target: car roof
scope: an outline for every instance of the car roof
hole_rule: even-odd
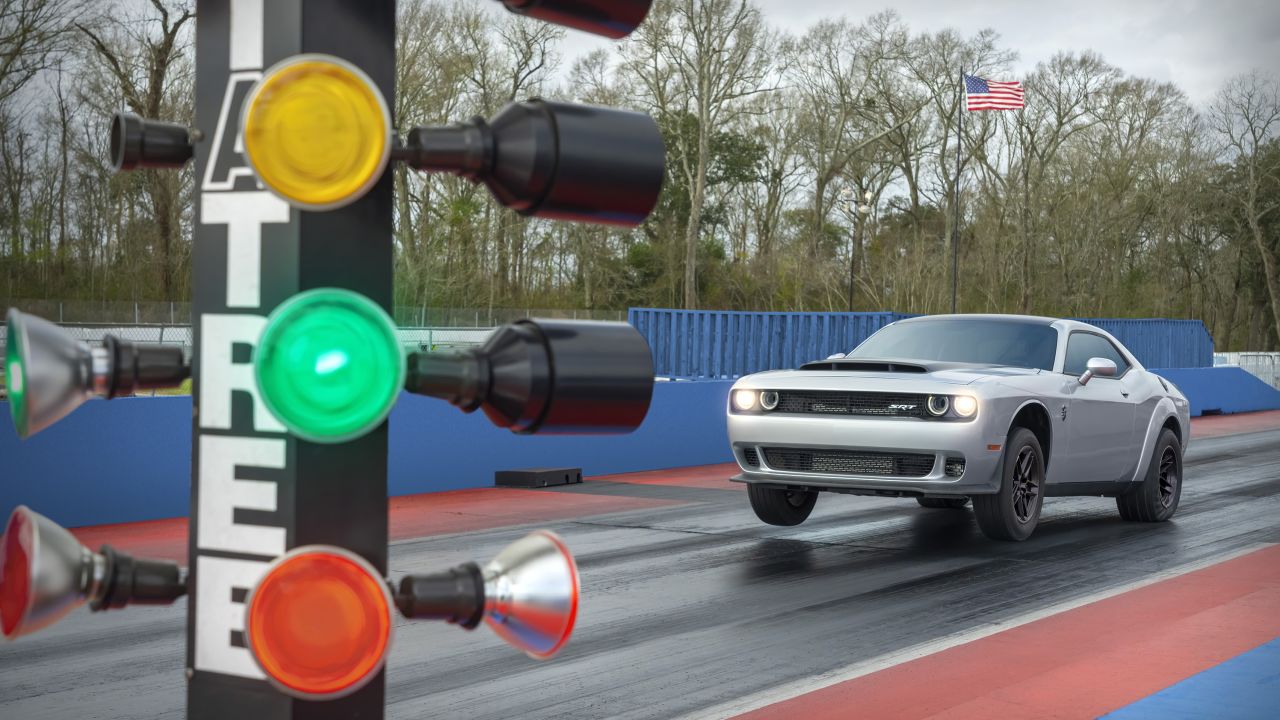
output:
[[[942,314],[938,315],[924,315],[897,321],[901,323],[907,323],[946,319],[998,321],[1017,322],[1028,324],[1041,324],[1048,325],[1058,322],[1073,322],[1060,319],[1040,316],[1007,314]]]
[[[1104,335],[1114,340],[1113,336],[1097,326],[1077,320],[1041,316],[1010,314],[941,314],[937,315],[922,315],[897,321],[897,324],[924,322],[947,319],[956,320],[975,320],[1020,323],[1034,325],[1050,325],[1062,330],[1087,330]]]

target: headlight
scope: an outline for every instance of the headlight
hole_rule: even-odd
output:
[[[765,391],[760,394],[760,399],[761,407],[765,410],[770,411],[776,408],[779,402],[779,394],[775,391]]]
[[[956,414],[966,418],[971,417],[976,413],[978,405],[976,398],[969,396],[958,396],[954,398],[953,405]]]
[[[736,390],[733,395],[733,403],[736,409],[740,411],[747,411],[755,407],[757,396],[757,392],[753,390]]]
[[[930,414],[940,417],[946,414],[950,407],[950,397],[943,395],[941,396],[929,396],[927,402],[927,408]]]

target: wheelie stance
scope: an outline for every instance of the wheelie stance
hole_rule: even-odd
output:
[[[1098,328],[1077,321],[1010,315],[945,315],[908,319],[886,326],[849,353],[788,370],[758,373],[741,378],[730,391],[727,433],[742,473],[733,480],[747,483],[751,505],[760,519],[774,525],[797,525],[809,516],[820,492],[915,498],[925,508],[960,509],[971,501],[981,530],[993,540],[1024,540],[1036,529],[1045,496],[1113,496],[1123,519],[1156,523],[1173,517],[1181,495],[1183,454],[1190,434],[1189,401],[1172,383],[1146,370],[1118,340]]]

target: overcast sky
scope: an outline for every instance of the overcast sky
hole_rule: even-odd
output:
[[[819,19],[844,15],[857,20],[892,6],[915,33],[954,28],[968,36],[988,26],[1000,33],[1003,45],[1020,53],[1015,76],[1051,57],[1056,51],[1093,49],[1130,74],[1177,83],[1198,105],[1209,101],[1223,80],[1256,67],[1280,73],[1280,0],[1070,0],[1054,2],[1039,0],[896,0],[892,3],[855,0],[755,0],[771,25],[797,34]],[[587,35],[571,32],[566,45],[566,66],[578,55],[605,44]]]

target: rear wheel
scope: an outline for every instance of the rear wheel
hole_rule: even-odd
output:
[[[1010,434],[1003,463],[1001,488],[997,494],[973,496],[975,515],[984,534],[994,540],[1021,541],[1029,537],[1037,526],[1043,503],[1045,480],[1044,460],[1040,444],[1034,433],[1025,428],[1017,428]]]
[[[754,484],[749,484],[747,489],[752,508],[760,520],[771,525],[786,526],[799,525],[809,516],[816,503],[817,492],[764,487]]]
[[[959,498],[941,498],[917,497],[917,502],[923,507],[933,509],[963,509],[969,502],[969,498],[965,497]]]
[[[1122,518],[1129,521],[1162,522],[1171,518],[1175,513],[1179,504],[1182,485],[1182,449],[1176,435],[1166,427],[1160,435],[1154,449],[1152,459],[1145,478],[1137,487],[1116,498],[1117,507]]]

